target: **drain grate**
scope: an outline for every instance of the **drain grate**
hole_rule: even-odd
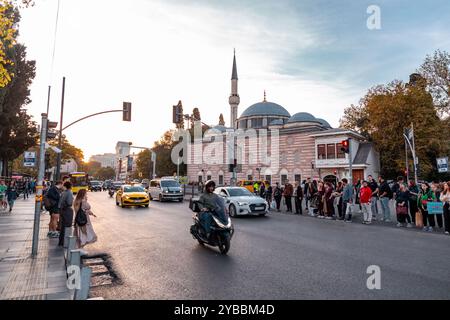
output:
[[[93,256],[87,256],[82,258],[82,262],[83,266],[89,267],[92,269],[91,284],[91,288],[96,288],[104,286],[109,286],[121,284],[121,280],[113,269],[111,261],[110,256],[106,254],[101,254]]]

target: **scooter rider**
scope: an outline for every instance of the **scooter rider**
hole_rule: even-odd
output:
[[[206,237],[209,238],[210,232],[211,222],[212,224],[212,218],[211,214],[215,214],[218,215],[220,220],[225,220],[226,214],[225,203],[223,198],[216,194],[214,192],[216,185],[214,181],[210,180],[205,183],[205,193],[199,198],[198,205],[200,210],[199,217],[201,223],[206,233]]]

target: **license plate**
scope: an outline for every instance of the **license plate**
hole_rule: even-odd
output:
[[[137,203],[141,202],[141,200],[134,200],[135,203]]]
[[[255,207],[255,210],[264,210],[265,207]]]

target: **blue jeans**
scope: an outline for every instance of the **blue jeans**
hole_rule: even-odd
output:
[[[199,217],[200,222],[205,232],[206,233],[210,233],[210,230],[212,222],[212,216],[210,212],[201,212]]]
[[[371,206],[372,216],[375,217],[376,217],[378,213],[378,209],[377,204],[378,198],[376,197],[371,197]]]
[[[389,206],[389,198],[385,197],[381,198],[380,199],[381,205],[383,213],[383,216],[384,220],[391,220],[391,214]]]

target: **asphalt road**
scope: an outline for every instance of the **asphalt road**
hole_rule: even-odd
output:
[[[437,233],[429,233],[408,229],[398,229],[392,226],[378,225],[347,224],[339,221],[327,221],[308,217],[274,213],[267,217],[250,217],[233,219],[236,231],[228,256],[219,255],[217,248],[201,247],[190,235],[189,228],[192,223],[192,215],[186,203],[167,203],[151,202],[150,208],[118,208],[106,192],[89,193],[89,200],[97,217],[93,222],[99,241],[85,248],[91,253],[108,253],[112,258],[114,268],[121,278],[124,284],[99,288],[92,291],[94,296],[101,296],[107,299],[316,299],[450,299],[450,237]],[[371,290],[367,289],[367,268],[373,265],[379,266],[381,271],[381,290]]]

